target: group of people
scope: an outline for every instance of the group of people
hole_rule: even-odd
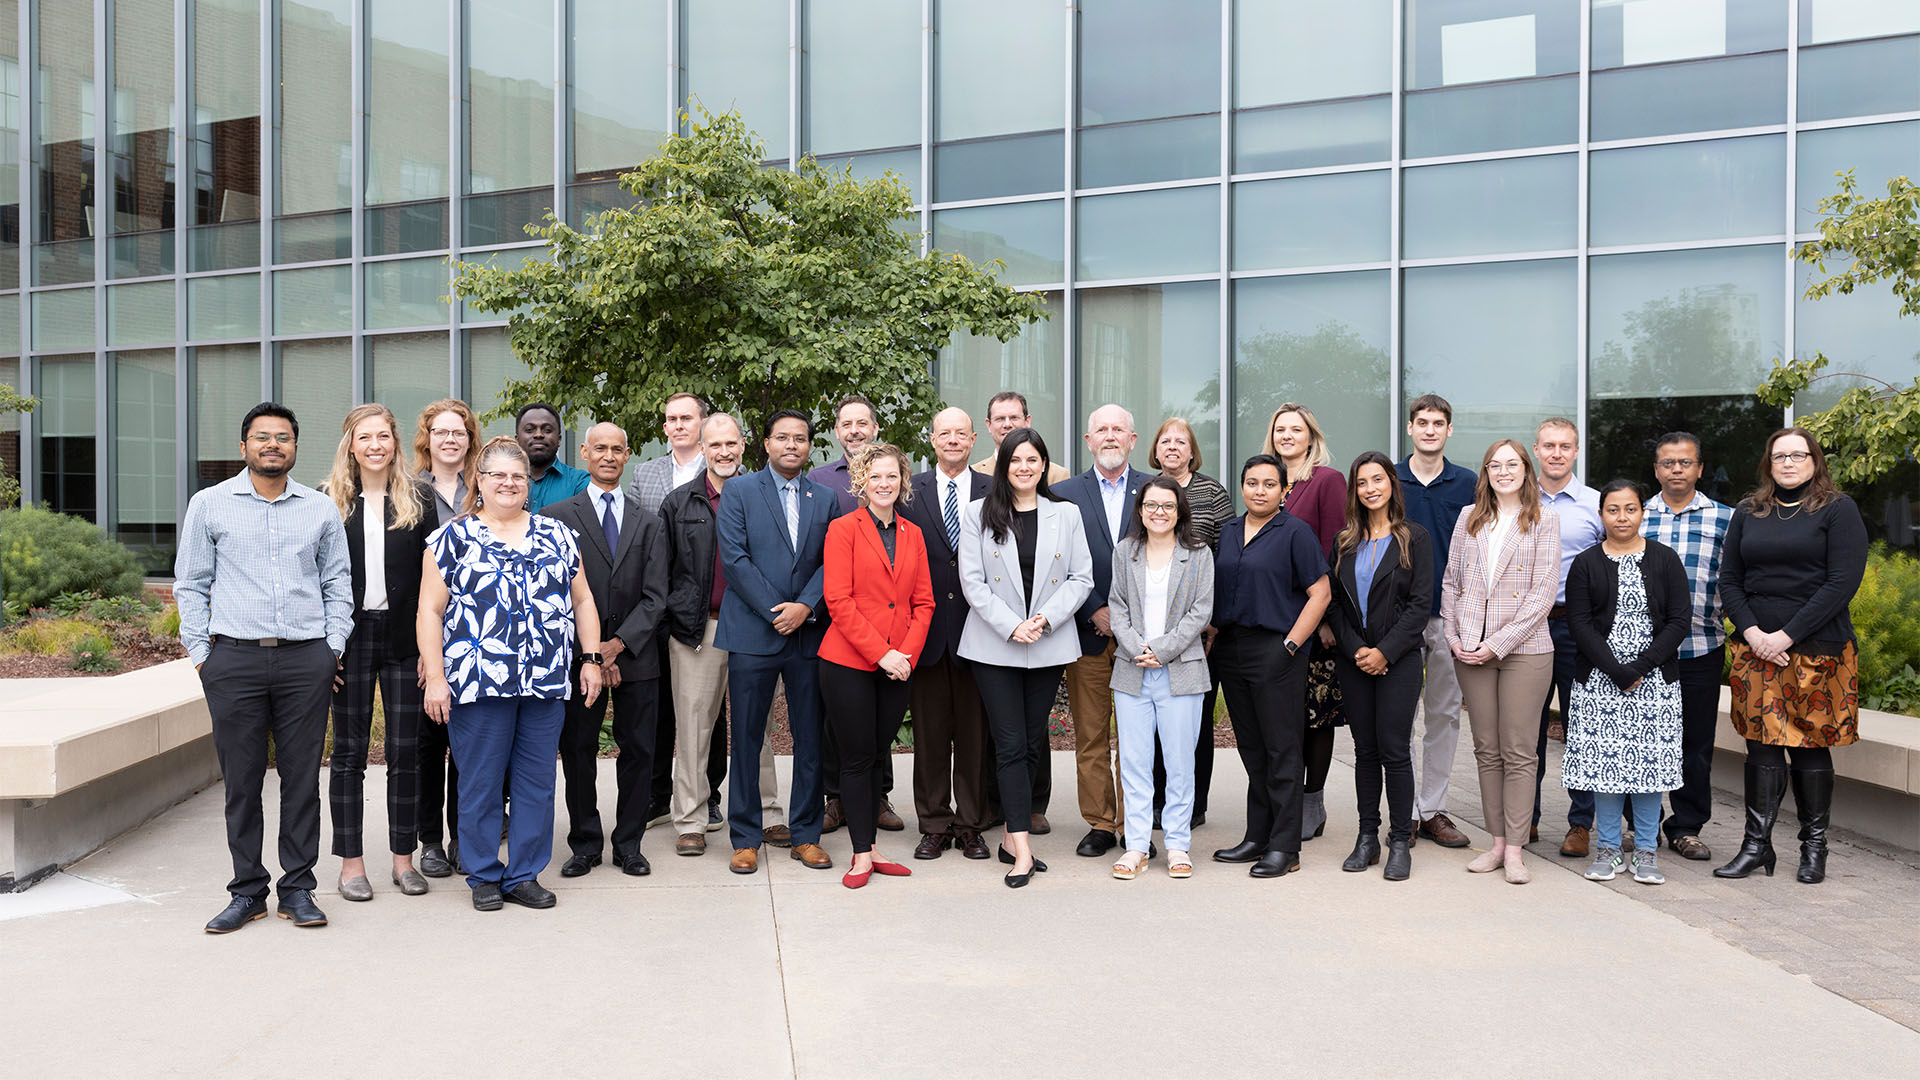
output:
[[[1658,844],[1702,861],[1722,663],[1730,661],[1734,726],[1748,741],[1745,839],[1721,877],[1774,872],[1773,823],[1789,785],[1801,820],[1800,882],[1824,878],[1834,747],[1857,737],[1856,659],[1846,606],[1865,568],[1865,526],[1803,428],[1769,437],[1753,494],[1735,510],[1700,494],[1700,439],[1675,431],[1655,447],[1656,495],[1625,479],[1590,488],[1575,477],[1579,429],[1564,417],[1541,422],[1531,448],[1505,438],[1487,448],[1477,473],[1446,458],[1453,408],[1435,394],[1410,403],[1405,460],[1368,450],[1340,472],[1311,408],[1284,402],[1237,476],[1244,514],[1203,464],[1193,427],[1176,416],[1156,428],[1141,472],[1133,416],[1113,403],[1093,410],[1083,439],[1093,467],[1073,475],[1056,463],[1017,391],[989,400],[985,425],[995,451],[974,462],[974,419],[952,406],[930,419],[931,468],[881,440],[875,406],[852,393],[831,414],[841,457],[808,472],[815,431],[807,413],[780,409],[757,432],[767,467],[745,472],[748,432],[689,393],[664,403],[666,454],[632,467],[628,433],[600,422],[581,438],[582,470],[557,460],[566,428],[552,405],[521,408],[513,434],[482,442],[474,412],[460,400],[435,401],[419,415],[407,466],[399,419],[378,403],[348,413],[323,492],[290,481],[299,424],[284,406],[263,402],[241,425],[245,472],[195,495],[185,516],[175,582],[183,642],[205,685],[226,792],[232,901],[206,928],[227,933],[268,912],[260,798],[270,739],[281,782],[279,914],[305,927],[326,924],[313,898],[320,821],[316,769],[332,722],[329,799],[343,900],[375,896],[363,851],[363,788],[376,686],[384,707],[391,884],[409,896],[458,871],[480,910],[556,903],[537,878],[552,858],[557,754],[568,816],[566,878],[590,873],[607,856],[624,874],[648,875],[647,829],[669,823],[678,856],[703,856],[709,831],[727,828],[732,872],[756,873],[764,844],[815,870],[835,865],[819,840],[844,825],[853,844],[846,887],[912,871],[878,848],[881,831],[900,831],[891,748],[911,708],[916,859],[999,859],[1016,889],[1046,870],[1032,839],[1050,833],[1049,719],[1064,680],[1072,716],[1077,807],[1088,829],[1074,849],[1132,880],[1160,857],[1169,877],[1193,875],[1192,830],[1206,821],[1219,698],[1249,778],[1244,836],[1211,856],[1265,879],[1298,870],[1303,843],[1323,835],[1335,726],[1351,728],[1359,833],[1341,869],[1407,880],[1416,840],[1467,847],[1446,806],[1464,702],[1491,846],[1466,868],[1526,883],[1549,727],[1564,726],[1561,780],[1572,796],[1562,856],[1593,859],[1587,877],[1659,883]],[[610,832],[598,815],[596,761],[609,705],[618,793]],[[768,736],[778,689],[794,750],[783,811]]]

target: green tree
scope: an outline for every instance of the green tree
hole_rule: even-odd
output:
[[[9,383],[0,383],[0,414],[32,411],[36,404],[35,399],[22,394]],[[18,501],[21,493],[18,481],[4,470],[0,470],[0,508],[10,507]]]
[[[1901,316],[1920,314],[1920,189],[1903,176],[1891,179],[1884,199],[1859,195],[1852,169],[1840,176],[1839,191],[1820,201],[1820,239],[1802,246],[1796,257],[1825,277],[1812,283],[1805,294],[1810,301],[1884,281],[1901,301]],[[1835,480],[1842,485],[1868,485],[1912,457],[1920,439],[1920,377],[1906,387],[1854,372],[1823,372],[1830,360],[1818,351],[1811,360],[1776,361],[1774,369],[1758,390],[1760,401],[1783,409],[1816,380],[1844,377],[1872,382],[1846,390],[1833,406],[1822,412],[1796,415],[1797,422],[1814,433],[1826,451]],[[1847,260],[1845,268],[1829,275],[1827,261]]]
[[[658,153],[620,180],[638,205],[597,215],[584,234],[551,217],[528,232],[550,241],[552,258],[514,269],[461,263],[452,291],[483,311],[510,312],[510,341],[531,374],[506,385],[496,417],[532,400],[546,400],[641,432],[655,427],[667,396],[688,390],[740,418],[751,434],[778,408],[797,408],[820,417],[840,395],[858,391],[876,401],[883,438],[924,455],[927,423],[940,404],[930,366],[937,350],[961,330],[1006,341],[1044,314],[1038,295],[1017,293],[959,255],[918,255],[916,239],[897,228],[910,217],[911,197],[896,177],[857,182],[806,157],[795,171],[760,166],[765,148],[735,113],[715,116],[703,111],[687,137],[669,137]]]

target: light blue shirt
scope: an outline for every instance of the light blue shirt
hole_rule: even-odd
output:
[[[1565,604],[1566,581],[1574,557],[1603,538],[1605,532],[1598,511],[1599,493],[1576,478],[1570,478],[1568,485],[1558,493],[1550,495],[1543,490],[1541,496],[1542,508],[1554,510],[1558,514],[1560,523],[1561,563],[1560,577],[1555,604]]]
[[[1109,535],[1113,543],[1117,543],[1121,533],[1123,512],[1127,489],[1128,472],[1123,469],[1117,480],[1109,480],[1096,468],[1095,474],[1103,504]]]
[[[180,639],[196,667],[207,659],[212,634],[242,639],[278,638],[289,642],[324,638],[335,655],[343,654],[352,627],[353,597],[346,535],[340,514],[330,499],[290,479],[280,496],[270,501],[256,492],[249,470],[192,496],[182,523],[173,590],[180,617]]]
[[[608,504],[606,496],[610,493],[596,483],[591,483],[587,489],[593,504],[593,515],[596,521],[602,518]],[[611,506],[614,520],[620,532],[624,535],[624,493],[617,489],[612,492]]]

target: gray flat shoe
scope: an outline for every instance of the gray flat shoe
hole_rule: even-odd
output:
[[[357,876],[350,879],[343,878],[339,882],[338,889],[343,900],[358,902],[370,901],[374,895],[369,880],[364,876]]]
[[[429,890],[428,882],[422,874],[415,870],[409,869],[393,877],[393,884],[399,888],[404,895],[414,896],[426,894]]]

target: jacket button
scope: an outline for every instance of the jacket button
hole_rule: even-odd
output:
[[[946,594],[948,599],[951,600],[955,598],[955,596],[952,592],[948,592],[950,593]]]
[[[994,580],[997,582],[1001,580],[1000,576],[995,576]]]
[[[1058,577],[1050,579],[1052,584],[1053,583],[1057,583],[1058,581]]]
[[[891,602],[888,605],[889,609],[893,609],[895,606],[895,604]]]

